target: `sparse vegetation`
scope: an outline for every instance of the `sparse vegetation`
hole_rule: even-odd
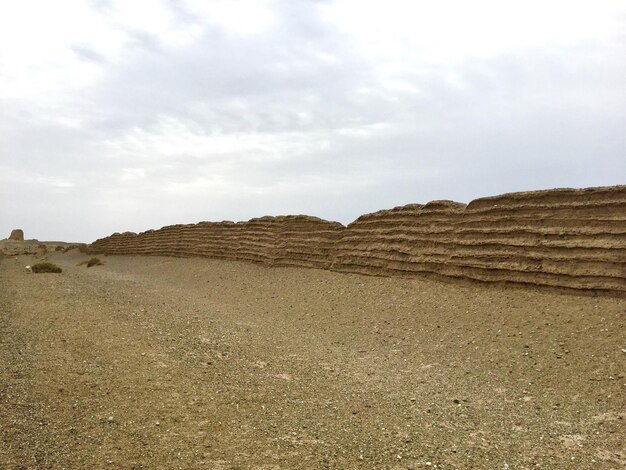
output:
[[[87,261],[87,267],[97,266],[99,265],[103,265],[102,261],[98,258],[96,257],[94,257]]]
[[[63,250],[64,253],[74,249],[78,249],[80,253],[86,254],[87,252],[87,245],[85,244],[70,244],[72,245],[67,245]]]
[[[80,266],[87,265],[87,267],[102,265],[104,264],[99,258],[95,257],[92,258],[88,260],[84,260],[78,263],[77,266]]]
[[[41,262],[43,263],[38,263],[32,266],[32,273],[61,273],[62,269],[58,266],[52,263],[48,262]]]
[[[58,245],[55,247],[55,251],[62,251],[63,249],[64,248],[60,245]]]

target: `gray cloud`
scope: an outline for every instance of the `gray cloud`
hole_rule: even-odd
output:
[[[75,45],[71,46],[71,50],[75,53],[80,60],[95,62],[101,64],[103,64],[107,62],[105,57],[92,48],[88,46],[82,45]]]

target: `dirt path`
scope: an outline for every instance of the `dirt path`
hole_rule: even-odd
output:
[[[232,469],[349,468],[622,469],[626,463],[626,379],[624,375],[626,356],[626,300],[586,297],[495,286],[462,286],[431,281],[388,279],[293,268],[271,269],[245,263],[150,257],[106,257],[104,266],[89,268],[75,266],[85,257],[74,251],[51,258],[65,269],[61,275],[29,275],[22,270],[33,258],[5,259],[0,265],[0,468],[131,468]]]

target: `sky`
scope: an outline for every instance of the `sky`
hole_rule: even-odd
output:
[[[247,219],[264,215],[309,214],[347,224],[362,214],[405,204],[446,198],[466,203],[478,197],[518,191],[564,187],[603,186],[626,183],[626,1],[527,0],[523,1],[479,0],[399,1],[335,0],[132,0],[66,0],[59,2],[24,0],[0,3],[0,238],[8,237],[12,228],[24,228],[26,238],[89,242],[117,231],[142,231],[177,223]]]

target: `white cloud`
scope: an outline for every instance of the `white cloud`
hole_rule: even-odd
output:
[[[624,3],[616,0],[597,3],[591,6],[588,1],[554,0],[550,1],[532,0],[521,2],[504,2],[496,0],[480,0],[469,2],[458,0],[443,0],[435,2],[407,2],[403,0],[389,0],[385,2],[364,2],[357,0],[339,0],[325,5],[324,10],[326,17],[344,31],[354,37],[364,53],[371,54],[377,59],[398,60],[403,58],[440,64],[461,61],[471,58],[487,58],[502,54],[510,54],[512,50],[549,47],[576,44],[582,41],[610,41],[615,34],[619,34],[623,25],[620,16],[625,10]]]
[[[208,24],[217,25],[232,33],[244,35],[253,35],[265,32],[271,27],[274,21],[274,16],[269,2],[261,0],[185,0],[185,5],[192,11]]]

